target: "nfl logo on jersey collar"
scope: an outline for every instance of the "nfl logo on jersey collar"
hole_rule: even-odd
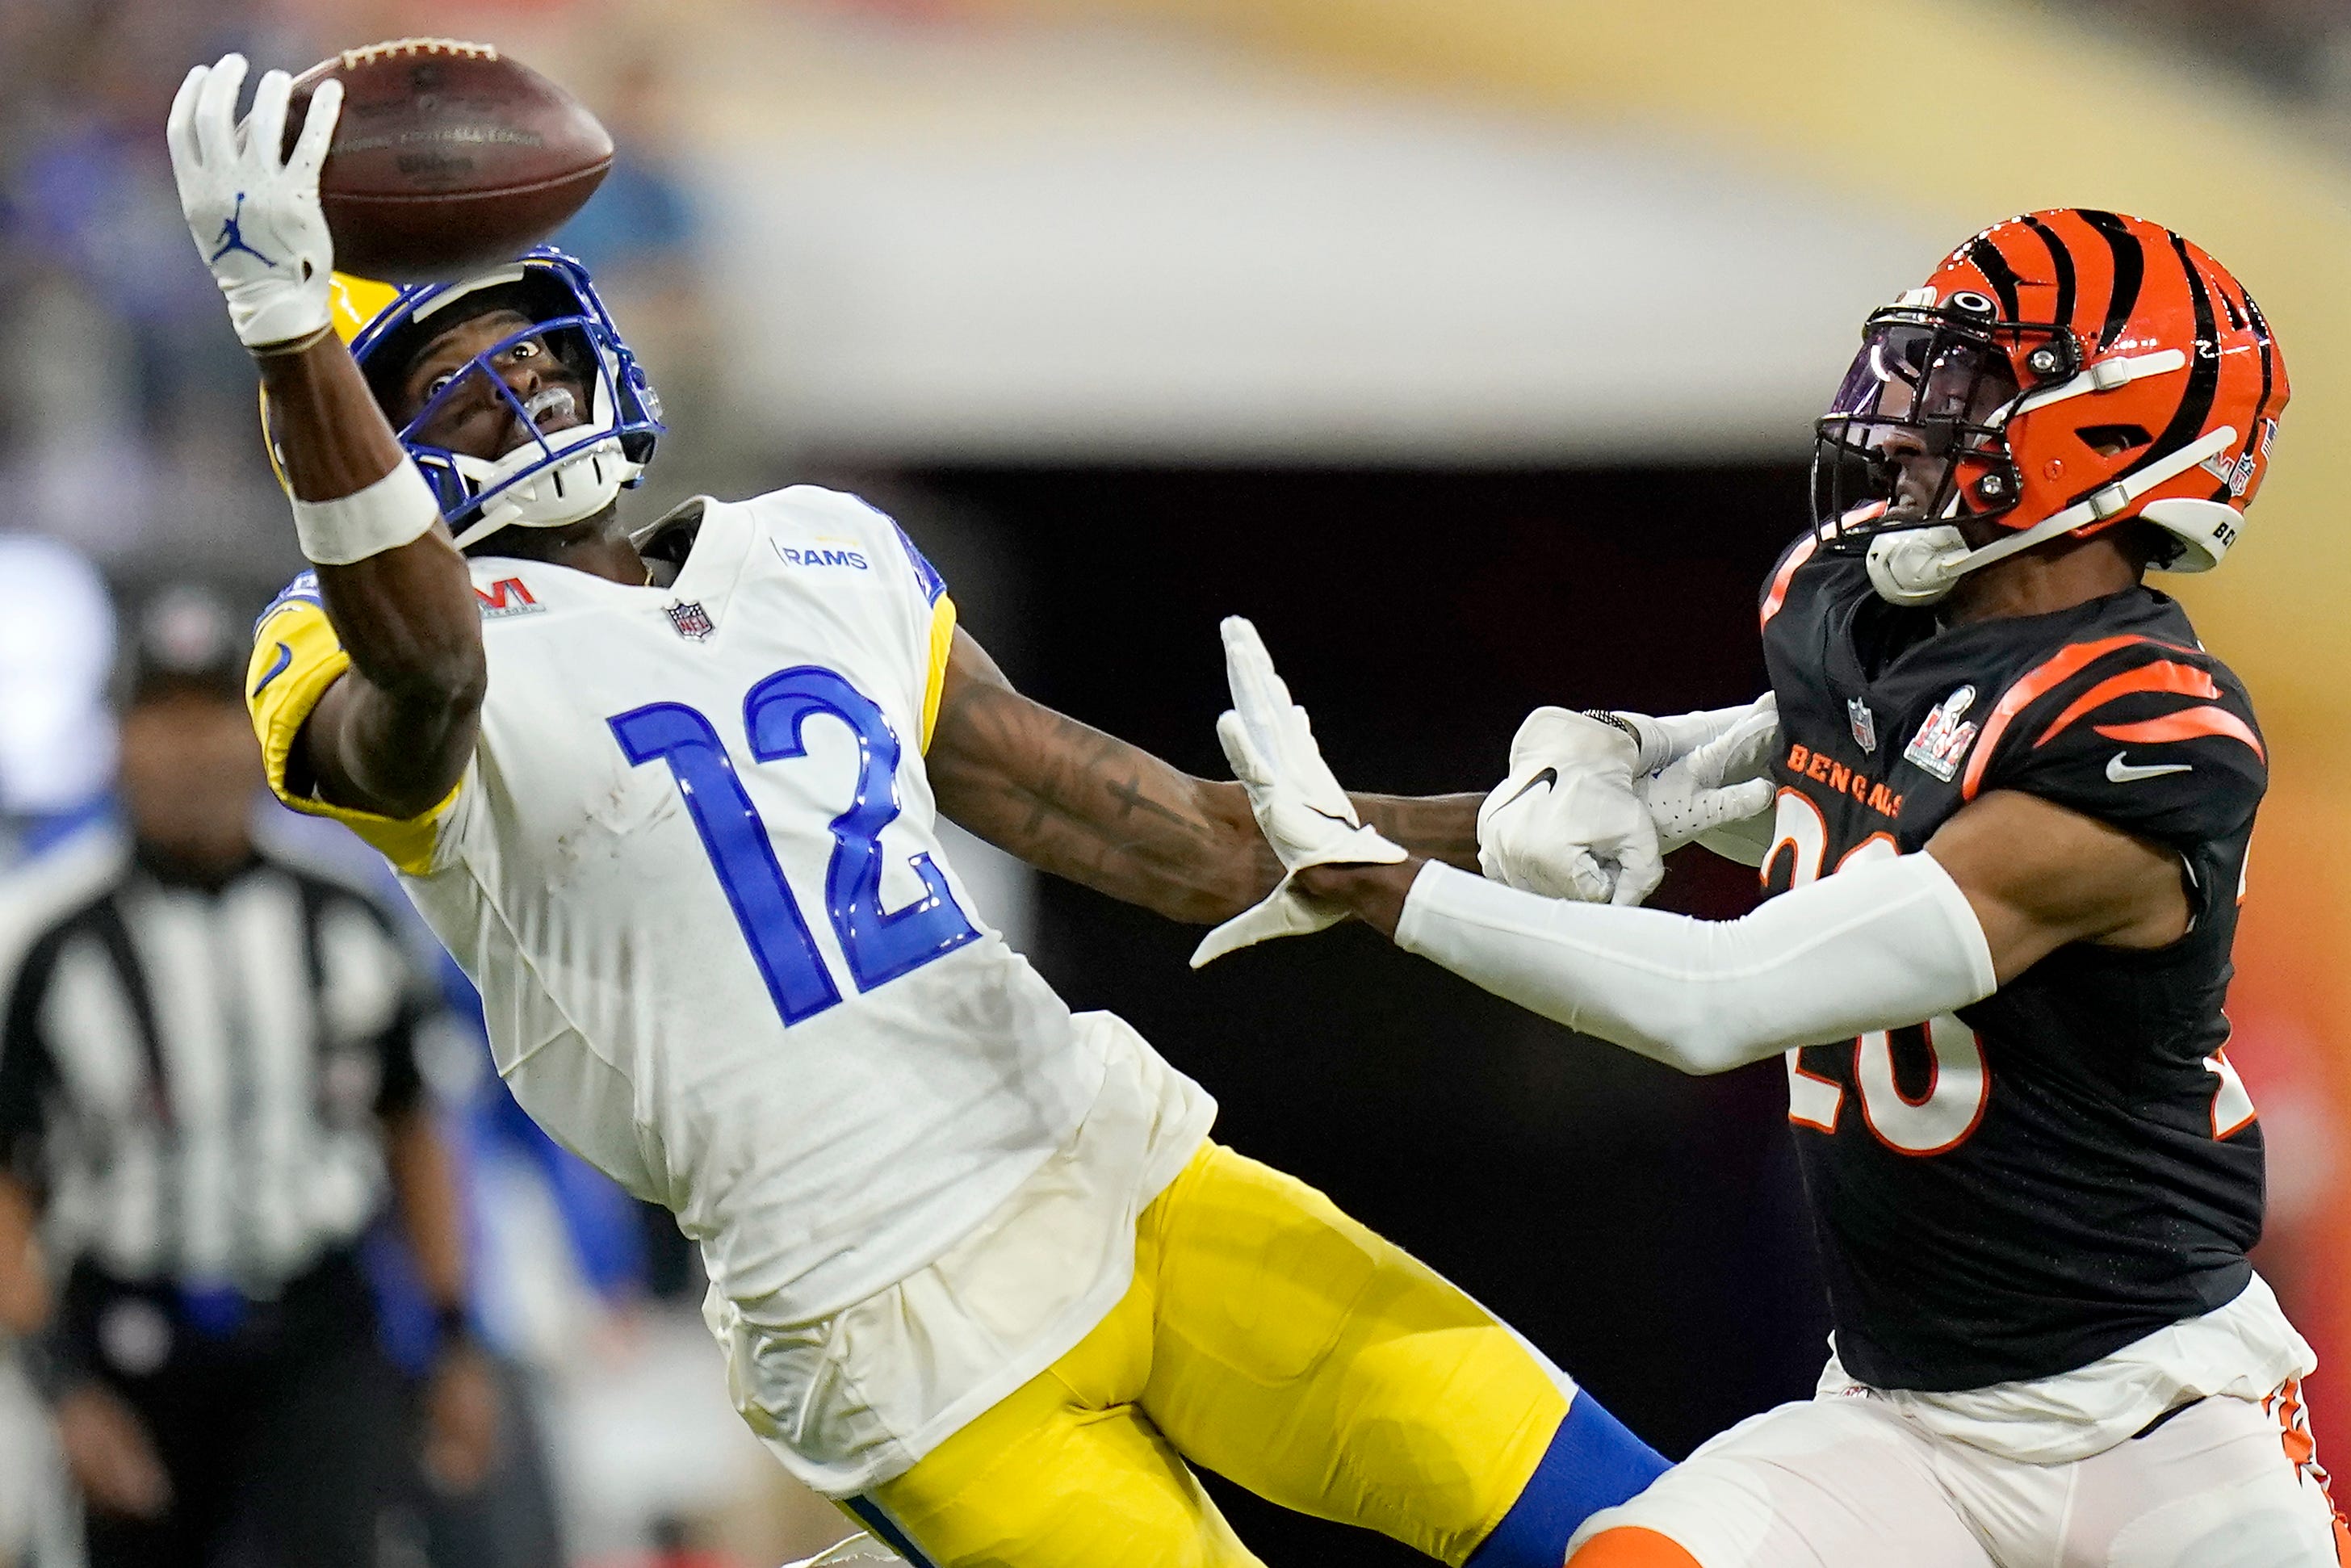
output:
[[[716,631],[715,622],[701,602],[680,601],[665,606],[664,611],[674,629],[683,637],[697,642],[707,640]]]
[[[1962,685],[1933,709],[1904,751],[1903,758],[1947,783],[1951,780],[1978,731],[1977,724],[1962,719],[1977,695],[1973,685]]]
[[[1855,740],[1865,754],[1874,754],[1877,742],[1874,715],[1867,704],[1860,697],[1848,698],[1847,705],[1851,732]]]

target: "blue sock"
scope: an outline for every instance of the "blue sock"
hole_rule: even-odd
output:
[[[867,1498],[860,1496],[842,1500],[841,1505],[863,1525],[871,1534],[902,1556],[912,1568],[932,1568],[931,1559],[924,1555],[891,1518]]]
[[[1506,1516],[1467,1561],[1463,1568],[1560,1568],[1574,1532],[1592,1513],[1629,1500],[1671,1467],[1667,1460],[1629,1431],[1586,1391],[1579,1389],[1534,1473]]]

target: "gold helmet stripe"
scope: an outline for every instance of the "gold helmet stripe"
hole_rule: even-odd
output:
[[[395,302],[399,290],[392,285],[336,271],[330,280],[329,304],[332,324],[340,339],[348,345]]]

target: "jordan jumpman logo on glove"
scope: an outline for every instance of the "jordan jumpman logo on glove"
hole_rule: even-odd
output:
[[[241,221],[246,193],[239,190],[235,196],[235,210],[222,221],[219,247],[207,257],[208,264],[216,263],[234,251],[243,251],[256,257],[266,267],[275,267],[277,263],[247,242],[242,235]]]

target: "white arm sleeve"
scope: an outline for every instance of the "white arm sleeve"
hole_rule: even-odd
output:
[[[1997,984],[1989,946],[1966,896],[1930,855],[1919,852],[1860,865],[1773,898],[1740,920],[1712,922],[1649,910],[1552,900],[1430,862],[1413,883],[1395,936],[1396,943],[1531,1010],[1690,1073],[1717,1072],[1803,1046],[1920,1022],[1990,996]]]

